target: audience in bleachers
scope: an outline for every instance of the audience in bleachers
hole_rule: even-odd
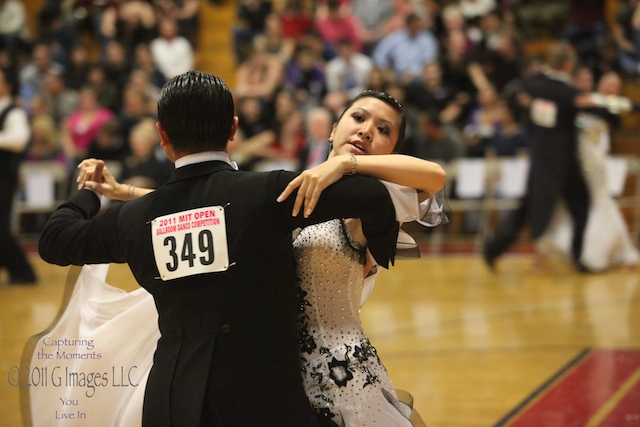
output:
[[[530,34],[519,8],[531,2],[496,0],[237,0],[236,22],[229,24],[231,47],[237,67],[232,87],[241,124],[230,154],[244,169],[272,167],[303,168],[326,154],[327,121],[341,111],[349,98],[366,89],[387,91],[400,99],[408,119],[407,145],[399,150],[428,159],[447,162],[463,156],[484,156],[488,148],[503,156],[527,151],[528,139],[517,97],[520,78],[540,68],[538,58],[525,50]],[[79,159],[90,154],[117,161],[136,151],[139,166],[152,157],[133,147],[134,130],[155,117],[155,103],[162,85],[174,75],[195,66],[201,44],[196,36],[201,29],[199,0],[109,0],[96,5],[83,1],[83,14],[66,9],[57,1],[46,1],[38,16],[38,32],[30,35],[4,22],[23,22],[24,0],[0,0],[0,65],[13,65],[21,77],[20,98],[32,121],[33,136],[27,158],[66,160],[71,176]],[[606,21],[602,0],[586,1],[593,10],[581,10],[581,1],[571,1],[566,26],[556,34],[577,44],[583,68],[595,79],[610,71],[620,71],[627,84],[635,84],[640,73],[640,33],[632,24],[639,0],[622,0],[611,22]],[[164,169],[151,161],[146,167]],[[163,181],[155,177],[154,186]]]

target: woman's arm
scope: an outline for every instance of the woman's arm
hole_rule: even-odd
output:
[[[406,155],[396,154],[388,155],[366,155],[362,156],[348,155],[338,155],[315,167],[305,171],[291,181],[279,197],[278,201],[285,200],[298,186],[299,189],[292,214],[296,217],[304,202],[304,215],[308,216],[313,210],[323,190],[338,180],[344,175],[355,174],[369,175],[382,180],[413,188],[422,192],[428,197],[440,191],[444,186],[446,174],[441,166],[436,163]]]

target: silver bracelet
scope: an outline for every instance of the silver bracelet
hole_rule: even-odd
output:
[[[129,184],[128,188],[127,201],[128,201],[132,200],[134,191],[136,187],[132,185]]]
[[[351,171],[351,175],[355,175],[357,172],[357,159],[356,157],[352,152],[350,158]]]

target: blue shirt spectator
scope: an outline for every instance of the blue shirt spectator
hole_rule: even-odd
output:
[[[423,18],[415,14],[411,14],[406,18],[405,28],[393,32],[383,38],[373,52],[373,58],[376,65],[395,74],[395,80],[405,84],[409,83],[422,73],[425,63],[436,60],[438,52],[438,45],[435,37],[425,26]]]

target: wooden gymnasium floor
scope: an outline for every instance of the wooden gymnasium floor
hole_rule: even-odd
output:
[[[601,274],[578,274],[558,261],[539,267],[532,255],[526,253],[509,253],[500,261],[498,273],[488,271],[478,256],[472,253],[439,255],[424,253],[421,259],[400,261],[392,270],[382,272],[373,294],[362,310],[363,324],[397,387],[413,393],[416,407],[429,427],[537,426],[554,427],[581,426],[640,426],[640,277],[638,269],[617,270]],[[0,394],[0,426],[20,426],[19,390],[9,384],[9,372],[19,366],[23,346],[29,337],[44,330],[55,317],[61,302],[68,269],[46,264],[32,251],[31,256],[41,281],[35,286],[11,287],[0,277]],[[106,281],[132,291],[136,286],[127,266],[112,265]]]

